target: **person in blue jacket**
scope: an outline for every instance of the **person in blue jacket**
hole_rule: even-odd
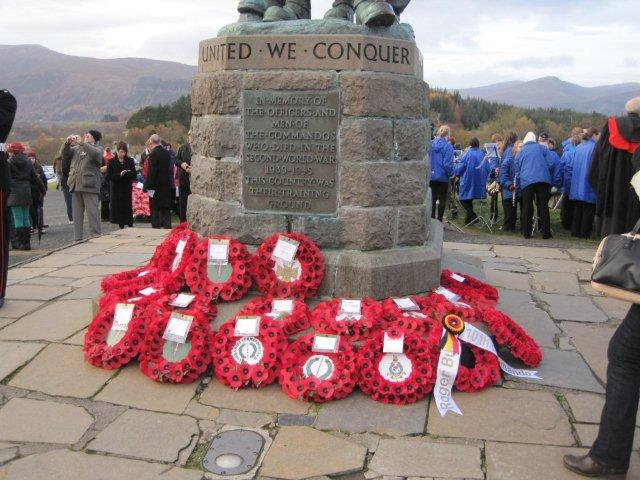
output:
[[[523,201],[521,227],[524,238],[531,238],[533,225],[534,199],[535,202],[543,238],[548,239],[552,237],[551,233],[550,216],[548,205],[552,180],[552,173],[553,165],[550,160],[549,149],[545,146],[538,144],[534,132],[529,132],[524,139],[522,148],[515,158],[516,183],[522,190]]]
[[[571,185],[571,178],[567,173],[571,168],[575,150],[582,140],[582,129],[579,134],[572,135],[571,142],[565,146],[560,163],[560,168],[558,174],[558,180],[560,192],[563,195],[561,207],[561,222],[563,229],[571,231],[573,220],[574,202],[570,199]]]
[[[571,190],[570,194],[570,198],[574,203],[573,221],[571,231],[572,236],[579,238],[590,238],[595,218],[596,204],[597,197],[595,192],[588,180],[588,176],[591,165],[592,155],[599,137],[599,129],[592,127],[587,130],[583,136],[583,141],[576,149],[570,167],[566,169],[566,174],[570,179]]]
[[[580,127],[574,127],[571,132],[571,134],[567,139],[562,142],[563,153],[565,152],[568,147],[571,151],[575,149],[571,147],[575,147],[574,140],[575,136],[579,136],[581,137],[583,133],[583,129]]]
[[[486,189],[486,185],[491,167],[490,162],[486,161],[484,152],[480,148],[480,144],[478,139],[474,137],[470,141],[470,148],[461,158],[455,170],[455,175],[460,178],[459,197],[461,203],[465,209],[466,213],[465,224],[468,225],[474,222],[478,218],[473,209],[473,200],[485,199],[487,194]]]
[[[503,194],[503,204],[504,218],[503,230],[508,231],[515,231],[517,220],[517,205],[522,206],[522,190],[515,185],[515,176],[514,149],[518,141],[518,137],[516,133],[512,131],[507,134],[504,144],[505,146],[502,155],[502,162],[499,169],[498,181],[501,186]],[[514,203],[514,194],[516,199]]]
[[[448,125],[443,125],[438,129],[436,137],[433,141],[429,153],[432,168],[430,185],[432,192],[432,217],[442,221],[445,210],[449,184],[450,179],[453,175],[453,171],[454,149],[449,140],[450,134],[450,129]]]

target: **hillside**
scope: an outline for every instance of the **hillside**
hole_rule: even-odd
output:
[[[506,82],[480,87],[460,90],[460,94],[465,97],[480,98],[485,100],[529,108],[547,108],[570,109],[580,112],[597,112],[608,115],[620,114],[624,109],[624,105],[631,97],[640,96],[640,83],[630,83],[593,87],[585,87],[561,80],[555,77],[545,77],[535,80]]]
[[[197,68],[179,63],[136,58],[102,59],[64,55],[38,45],[0,45],[0,87],[9,89],[16,95],[19,105],[17,121],[72,121],[97,120],[108,114],[120,114],[134,111],[143,106],[171,102],[190,92],[190,81]]]

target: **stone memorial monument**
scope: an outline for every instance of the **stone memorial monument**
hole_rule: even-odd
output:
[[[381,298],[425,292],[439,284],[442,237],[442,224],[430,220],[429,163],[428,86],[422,81],[422,58],[409,25],[399,23],[399,15],[410,0],[337,0],[324,20],[310,20],[311,0],[243,0],[239,5],[240,22],[224,27],[215,38],[200,42],[199,69],[192,86],[193,133],[192,190],[187,217],[193,229],[203,234],[228,234],[249,245],[257,245],[275,232],[300,232],[310,237],[323,251],[328,270],[319,294],[328,296]]]

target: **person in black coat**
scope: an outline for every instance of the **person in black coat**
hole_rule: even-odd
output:
[[[30,150],[26,152],[33,165],[36,176],[31,181],[31,187],[32,203],[30,208],[30,212],[32,231],[37,228],[44,229],[42,222],[39,226],[39,217],[42,221],[43,219],[39,214],[44,205],[44,199],[47,192],[48,181],[43,168],[37,158],[36,152]]]
[[[188,142],[180,147],[177,154],[177,171],[179,190],[179,214],[180,222],[185,222],[188,203],[188,198],[191,193],[190,186],[191,164],[192,153],[191,142],[192,136],[190,130],[188,133]]]
[[[7,139],[13,125],[17,108],[17,102],[14,96],[6,90],[0,89],[0,250],[0,309],[4,304],[4,300],[7,282],[9,254],[9,243],[10,239],[9,228],[9,210],[7,204],[7,200],[10,190],[10,174],[5,145]]]
[[[171,158],[169,152],[161,146],[161,141],[159,136],[155,134],[150,137],[148,142],[150,150],[150,153],[147,159],[148,167],[148,174],[143,186],[143,191],[148,193],[150,197],[151,223],[153,228],[159,229],[160,228],[171,229],[171,211],[174,201],[175,191],[173,187],[171,167]]]
[[[120,142],[117,147],[117,156],[109,161],[106,174],[106,179],[110,187],[110,203],[109,210],[111,223],[119,225],[122,230],[127,225],[133,227],[132,190],[132,183],[136,178],[136,170],[134,160],[128,156],[128,145],[124,142]]]

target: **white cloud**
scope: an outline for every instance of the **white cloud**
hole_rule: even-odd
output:
[[[425,58],[425,79],[432,85],[460,88],[513,79],[528,79],[551,75],[587,86],[639,80],[632,73],[637,73],[640,47],[637,20],[640,16],[640,0],[578,0],[571,2],[560,0],[540,0],[534,3],[526,0],[486,0],[482,1],[412,0],[402,19],[413,25],[418,43]],[[67,54],[108,58],[139,56],[194,64],[197,56],[197,45],[200,40],[214,36],[219,28],[236,20],[235,0],[185,1],[161,0],[106,0],[99,4],[85,0],[1,0],[0,5],[0,44],[36,43]],[[314,18],[320,18],[333,0],[313,0]]]

